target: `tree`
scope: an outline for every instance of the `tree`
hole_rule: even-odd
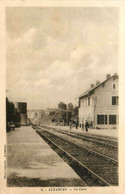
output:
[[[74,110],[74,108],[72,103],[70,103],[68,104],[68,108],[72,113]]]
[[[9,125],[8,124],[13,121],[14,117],[14,104],[7,99],[9,98],[6,98],[6,128],[7,132],[9,129]]]
[[[58,109],[61,110],[66,110],[67,109],[67,105],[65,103],[61,102],[58,104]]]
[[[65,125],[66,121],[66,112],[65,112],[67,109],[67,105],[65,103],[61,102],[58,104],[58,122],[64,122]]]
[[[77,105],[74,109],[73,114],[73,119],[78,119],[78,109]]]
[[[6,99],[6,120],[7,122],[11,122],[13,120],[14,116],[14,105],[11,101],[10,103],[7,97]]]

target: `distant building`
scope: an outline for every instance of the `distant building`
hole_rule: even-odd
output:
[[[20,112],[21,116],[21,120],[20,125],[25,126],[27,125],[27,103],[25,102],[16,102],[14,103],[16,110],[17,108]]]
[[[86,119],[89,123],[91,127],[91,124],[93,128],[117,128],[119,121],[118,107],[119,103],[119,97],[118,93],[119,89],[119,78],[117,74],[115,74],[112,76],[109,74],[106,75],[106,80],[100,83],[99,81],[96,81],[96,84],[91,84],[90,88],[85,92],[81,95],[79,97],[79,124],[81,128],[85,123]]]

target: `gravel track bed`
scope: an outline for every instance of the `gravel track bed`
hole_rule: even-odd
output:
[[[116,163],[110,162],[109,161],[95,155],[87,152],[82,149],[83,148],[78,147],[78,146],[66,141],[66,140],[59,138],[59,134],[58,136],[56,132],[55,134],[48,133],[48,131],[40,131],[44,134],[54,142],[67,152],[73,156],[79,161],[92,171],[97,174],[112,185],[118,185],[118,167]],[[67,140],[71,141],[73,139],[68,137]],[[64,138],[64,135],[61,134],[60,137]],[[78,143],[78,140],[77,142],[74,143]],[[56,134],[57,136],[55,136]]]
[[[63,134],[56,131],[52,131],[51,129],[51,134],[52,133],[58,136],[66,139],[73,142],[74,143],[78,145],[86,147],[100,153],[101,154],[103,154],[109,157],[115,159],[113,160],[118,160],[118,152],[117,150],[113,150],[108,148],[107,147],[98,145],[93,142],[90,141],[90,142],[82,140],[83,139],[79,139],[76,137],[72,137],[67,134]],[[50,132],[50,130],[45,129],[49,132]]]

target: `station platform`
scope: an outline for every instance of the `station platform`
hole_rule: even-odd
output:
[[[83,133],[92,134],[104,136],[116,138],[117,140],[118,136],[118,129],[94,129],[88,128],[88,132],[85,131],[87,130],[79,128],[77,129],[74,127],[73,126],[71,130],[69,126],[60,126],[50,125],[46,125],[46,126],[59,129],[63,130],[67,130],[79,133]]]
[[[84,181],[80,179],[80,178],[70,166],[60,158],[56,152],[50,148],[50,147],[36,132],[31,126],[27,126],[25,127],[23,126],[7,133],[7,186],[16,187],[37,187],[35,186],[42,187],[58,187],[64,187],[87,186]]]

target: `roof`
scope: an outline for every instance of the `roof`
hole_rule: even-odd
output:
[[[110,76],[110,77],[99,84],[92,88],[90,88],[78,97],[81,99],[84,98],[92,94],[92,92],[96,89],[101,85],[108,81],[109,80],[114,77],[117,77],[118,79],[118,75],[115,73],[114,75]]]

